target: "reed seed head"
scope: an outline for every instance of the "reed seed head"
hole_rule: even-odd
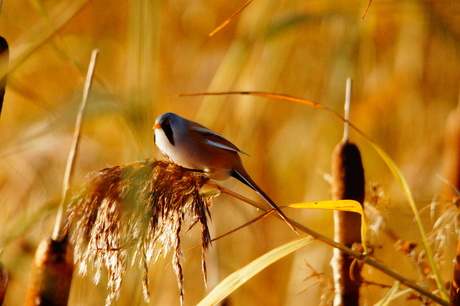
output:
[[[71,238],[75,246],[75,260],[81,274],[86,274],[89,267],[95,271],[94,281],[99,283],[102,269],[106,268],[108,275],[108,285],[109,293],[106,300],[106,305],[118,298],[123,277],[129,261],[133,264],[138,263],[143,272],[143,287],[144,297],[147,302],[150,297],[148,286],[148,263],[169,252],[173,251],[172,264],[177,280],[182,304],[184,292],[184,279],[181,262],[183,256],[180,244],[180,234],[183,224],[190,228],[200,221],[202,232],[202,269],[206,281],[205,254],[211,243],[208,223],[210,198],[203,195],[200,189],[209,180],[203,174],[188,171],[170,162],[147,160],[109,168],[90,174],[82,190],[73,197],[70,209],[68,226],[72,227]]]

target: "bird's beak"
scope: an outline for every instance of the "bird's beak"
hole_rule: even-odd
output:
[[[153,129],[161,129],[161,125],[157,123],[153,126]]]

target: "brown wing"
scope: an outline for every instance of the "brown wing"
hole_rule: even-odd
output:
[[[226,138],[219,134],[199,124],[194,122],[190,122],[190,129],[206,137],[206,143],[213,146],[223,149],[228,150],[247,155],[249,156],[249,155],[241,150],[235,145],[226,139]]]

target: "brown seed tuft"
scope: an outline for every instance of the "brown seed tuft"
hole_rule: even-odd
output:
[[[107,269],[109,294],[106,300],[106,305],[118,298],[122,281],[129,257],[133,264],[137,262],[143,271],[143,285],[144,297],[147,302],[150,296],[148,286],[148,263],[169,251],[173,251],[172,264],[177,280],[182,302],[184,294],[182,264],[182,251],[180,245],[180,234],[183,222],[188,222],[190,228],[200,221],[202,230],[202,258],[203,272],[206,280],[206,272],[204,256],[211,243],[207,220],[209,213],[210,198],[205,197],[199,190],[209,179],[199,173],[188,171],[170,162],[147,160],[104,169],[90,175],[83,189],[73,198],[70,210],[69,223],[73,228],[71,237],[75,247],[75,259],[81,274],[86,274],[89,267],[96,271],[94,279],[96,283],[100,280],[101,272],[104,267]]]

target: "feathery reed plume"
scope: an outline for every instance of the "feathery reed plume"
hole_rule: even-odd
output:
[[[0,37],[0,115],[1,115],[5,92],[7,78],[7,74],[9,57],[9,47],[7,41],[1,35]],[[0,5],[1,7],[1,3],[0,1]]]
[[[6,294],[9,278],[8,270],[6,268],[3,264],[4,263],[0,262],[0,305],[3,305],[3,302]]]
[[[346,121],[345,125],[344,138],[334,149],[332,160],[332,192],[334,200],[341,200],[346,199],[358,201],[362,205],[364,200],[365,188],[364,171],[359,150],[356,145],[348,141],[348,125]],[[353,264],[355,259],[337,249],[334,249],[333,265],[335,284],[335,305],[359,305],[359,291],[362,281],[360,274],[362,263]],[[335,240],[351,248],[356,244],[361,244],[361,219],[360,215],[352,212],[335,211]],[[345,117],[348,121],[349,115],[349,105],[351,89],[351,80],[347,79],[347,97],[345,105]]]
[[[150,296],[148,286],[148,263],[169,251],[173,251],[172,264],[177,279],[182,305],[184,296],[184,279],[181,262],[183,255],[180,244],[180,233],[186,221],[189,229],[200,221],[202,232],[202,272],[206,282],[205,254],[211,243],[208,223],[210,198],[206,196],[199,190],[209,179],[198,173],[188,171],[172,163],[147,159],[122,166],[107,168],[91,174],[83,188],[72,200],[68,224],[73,227],[71,238],[75,246],[75,260],[81,274],[86,274],[89,267],[95,270],[94,282],[99,282],[103,268],[107,268],[109,293],[106,300],[107,304],[118,298],[122,281],[129,259],[132,265],[137,262],[143,271],[142,283],[145,301],[149,301]]]
[[[73,271],[73,255],[72,248],[65,239],[61,241],[57,241],[50,239],[42,240],[38,247],[35,256],[34,265],[24,305],[67,305]]]

